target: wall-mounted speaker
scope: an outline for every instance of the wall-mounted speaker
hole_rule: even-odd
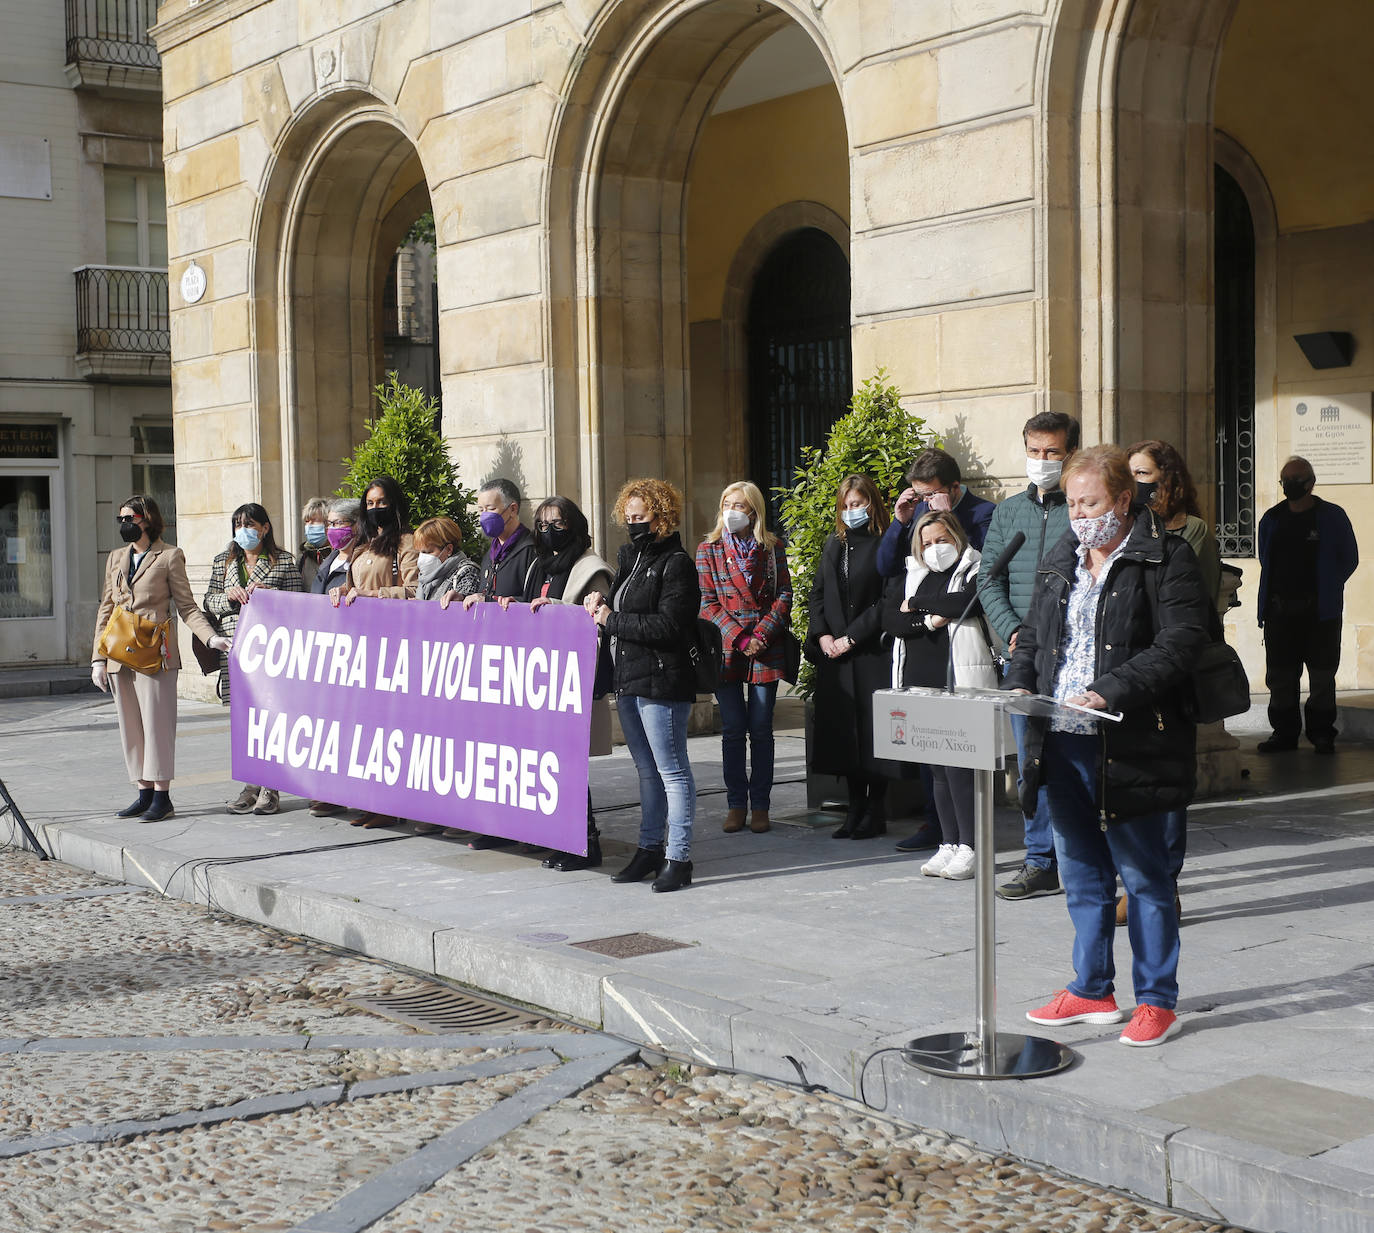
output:
[[[1294,336],[1295,340],[1314,369],[1328,369],[1350,366],[1354,352],[1354,340],[1352,334],[1344,332],[1324,331]]]

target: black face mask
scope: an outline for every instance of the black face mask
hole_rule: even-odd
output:
[[[560,552],[572,542],[573,532],[569,527],[558,529],[551,529],[537,533],[539,544],[550,552],[555,553]]]
[[[1138,502],[1148,507],[1151,505],[1158,488],[1158,482],[1142,482],[1136,481],[1136,498]]]
[[[1281,480],[1281,485],[1285,498],[1291,501],[1301,500],[1311,490],[1312,482],[1305,478],[1291,478]]]
[[[393,507],[376,506],[366,511],[368,519],[380,530],[387,530],[397,525],[397,510]]]
[[[654,538],[654,533],[651,522],[628,524],[628,529],[630,541],[635,548],[642,549],[650,544]]]
[[[143,527],[132,521],[121,521],[119,527],[121,539],[127,543],[136,543],[143,535]]]

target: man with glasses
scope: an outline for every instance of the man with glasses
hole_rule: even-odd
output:
[[[978,496],[963,485],[959,464],[953,456],[940,448],[929,448],[918,455],[907,472],[907,488],[899,495],[894,511],[894,517],[879,545],[876,560],[878,571],[884,577],[895,577],[903,574],[910,549],[912,529],[927,511],[952,511],[966,533],[971,546],[981,551],[995,507],[994,502]]]

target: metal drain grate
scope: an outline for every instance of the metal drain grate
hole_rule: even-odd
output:
[[[535,1016],[477,996],[433,984],[404,994],[349,999],[349,1005],[430,1033],[470,1032],[477,1033],[534,1022]]]
[[[570,945],[613,958],[627,958],[681,949],[690,948],[690,944],[675,941],[639,932],[579,942]]]

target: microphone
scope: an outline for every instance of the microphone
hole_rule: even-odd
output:
[[[974,606],[978,601],[977,586],[975,592],[963,612],[953,624],[949,626],[949,654],[947,668],[946,692],[951,694],[955,693],[955,665],[954,661],[955,635],[965,622]],[[1025,544],[1026,536],[1024,532],[1017,532],[1009,541],[988,572],[984,577],[989,581],[999,578],[1008,571],[1011,561]]]

